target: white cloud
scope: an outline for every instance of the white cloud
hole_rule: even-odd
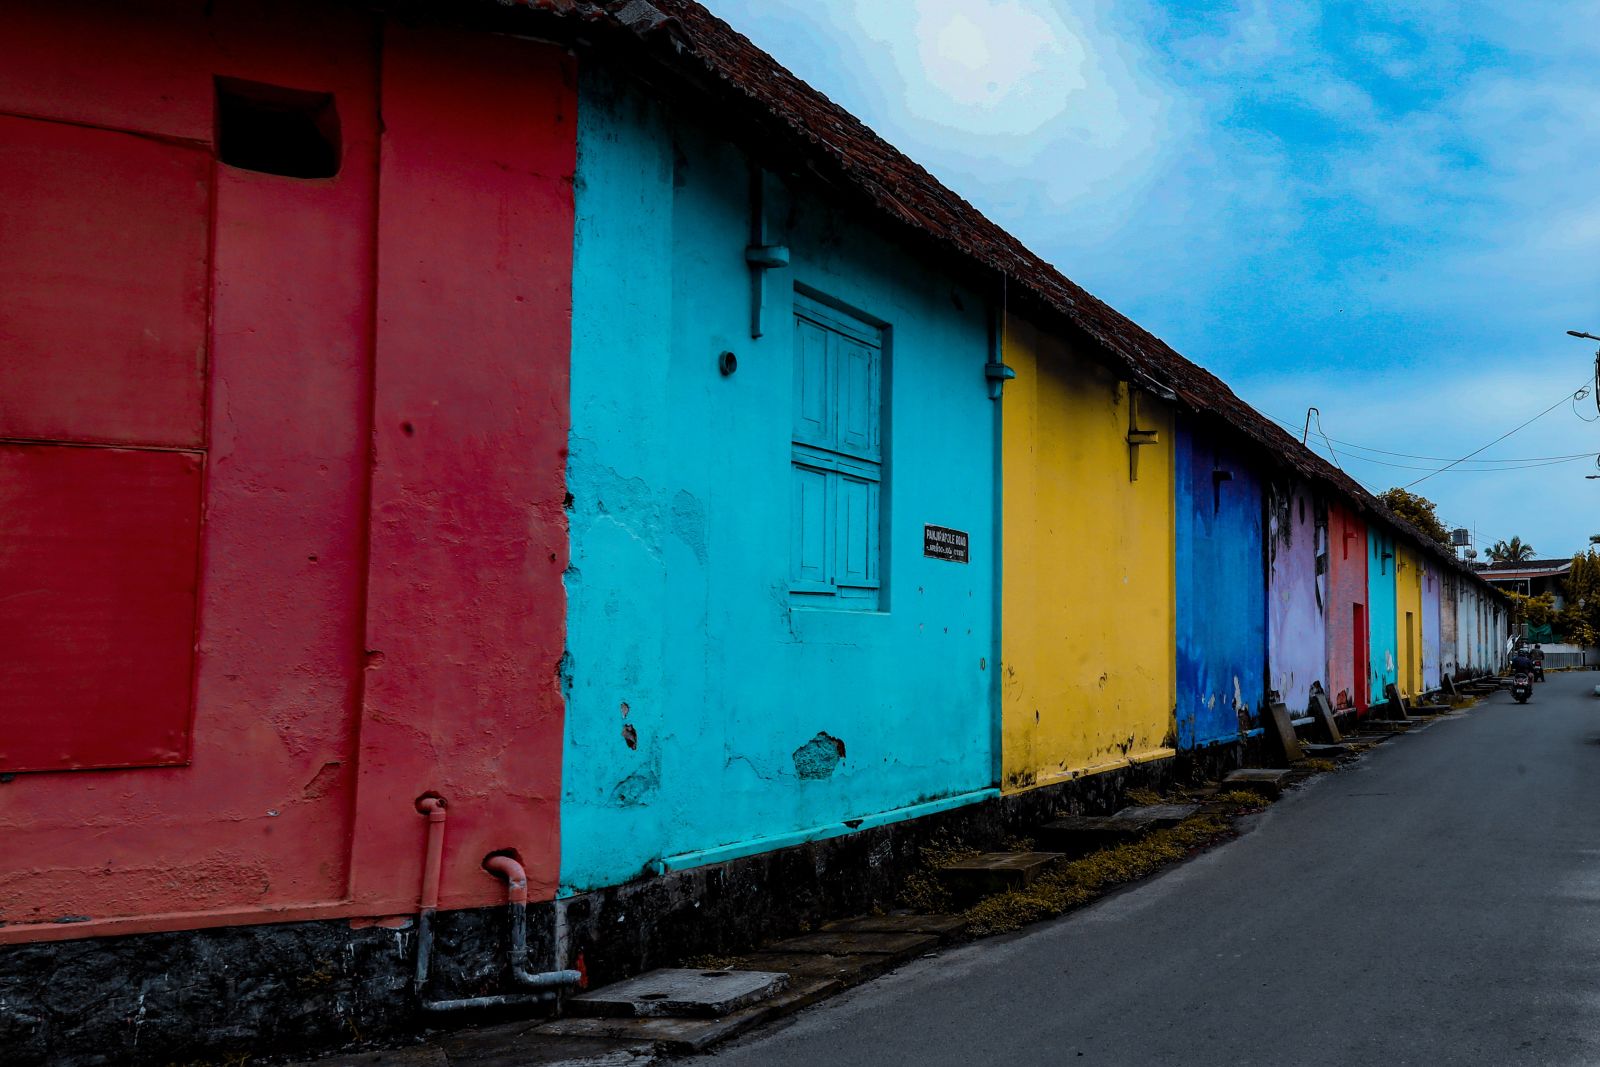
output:
[[[1253,381],[1239,393],[1266,414],[1290,421],[1298,438],[1308,403],[1316,403],[1341,467],[1375,491],[1415,481],[1446,464],[1399,456],[1379,456],[1340,444],[1346,442],[1413,456],[1458,458],[1473,451],[1569,394],[1585,382],[1593,355],[1582,342],[1558,336],[1549,339],[1533,359],[1506,360],[1469,374],[1436,373],[1425,377],[1403,369],[1350,376],[1300,373]],[[1446,524],[1466,526],[1480,534],[1479,546],[1518,534],[1543,553],[1559,558],[1584,549],[1590,533],[1600,533],[1600,481],[1586,481],[1583,475],[1600,472],[1592,459],[1513,470],[1482,470],[1489,464],[1471,463],[1427,478],[1412,490],[1434,501]],[[1600,421],[1600,417],[1592,395],[1577,403],[1566,402],[1479,456],[1483,460],[1536,458],[1600,452]],[[1310,445],[1327,456],[1313,423]]]
[[[1468,450],[1586,376],[1591,356],[1560,331],[1600,327],[1600,185],[1594,182],[1592,123],[1600,98],[1589,39],[1573,28],[1600,22],[1600,0],[1558,5],[1495,5],[1444,0],[1385,0],[1337,7],[1312,0],[1242,0],[1220,11],[1170,0],[710,0],[719,11],[1074,278],[1277,415],[1320,405],[1334,434],[1428,456]],[[1568,552],[1588,537],[1600,482],[1584,482],[1574,466],[1505,475],[1445,475],[1429,482],[1449,517],[1490,527],[1514,512],[1527,535],[1543,550]],[[1600,443],[1600,431],[1558,411],[1516,437],[1517,455],[1576,452]],[[1407,472],[1369,466],[1361,476],[1386,487]],[[1508,509],[1528,485],[1540,489],[1540,507]]]
[[[1099,243],[1128,223],[1153,177],[1166,169],[1187,138],[1184,108],[1151,72],[1148,53],[1101,23],[1104,12],[1092,4],[1071,6],[1044,0],[884,0],[878,4],[802,3],[798,0],[712,0],[714,8],[925,166],[1004,225],[1023,231],[1022,220],[1033,218],[1043,231],[1026,235],[1036,244],[1049,245],[1049,232],[1064,226],[1075,242]],[[810,23],[810,41],[792,32],[803,22]],[[826,36],[825,55],[818,55],[817,33]]]

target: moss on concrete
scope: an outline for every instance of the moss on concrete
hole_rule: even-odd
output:
[[[1010,931],[1088,903],[1112,888],[1146,876],[1232,834],[1230,821],[1222,814],[1200,814],[1170,829],[1155,831],[1139,841],[1105,849],[1060,866],[1040,877],[1032,886],[991,896],[970,907],[965,914],[973,934],[980,936]]]

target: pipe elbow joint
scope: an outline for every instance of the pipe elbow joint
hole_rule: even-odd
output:
[[[578,987],[583,981],[583,973],[576,970],[561,970],[538,973],[530,973],[516,968],[513,972],[514,983],[523,988],[544,991],[556,991]]]
[[[483,865],[485,870],[506,882],[508,887],[508,894],[512,903],[527,903],[527,875],[524,866],[511,856],[500,854],[486,858]]]
[[[416,800],[415,806],[418,813],[427,817],[430,822],[443,822],[446,817],[447,802],[441,797],[433,795],[423,795]]]

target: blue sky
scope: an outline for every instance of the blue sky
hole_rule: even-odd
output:
[[[1421,457],[1460,457],[1592,381],[1594,348],[1564,330],[1600,331],[1600,106],[1600,2],[1485,4],[1408,0],[1330,5],[1290,0],[1225,4],[1095,0],[709,0],[713,10],[912,156],[1064,272],[1221,377],[1261,411],[1300,426],[1314,404],[1341,466],[1373,490],[1407,483],[1445,464]],[[1592,458],[1518,470],[1474,462],[1417,484],[1449,523],[1473,528],[1480,545],[1518,533],[1546,556],[1571,555],[1600,529],[1600,471]],[[1518,459],[1600,453],[1594,397],[1561,406],[1478,458]]]

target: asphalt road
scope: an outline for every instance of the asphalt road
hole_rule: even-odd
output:
[[[1600,673],[1551,674],[1524,708],[1504,693],[1389,742],[1347,768],[1319,777],[1273,806],[1240,839],[1074,914],[1006,938],[977,942],[920,962],[723,1048],[718,1064],[775,1067],[1006,1064],[1342,1064],[1600,1064],[1600,698],[1591,695]]]

